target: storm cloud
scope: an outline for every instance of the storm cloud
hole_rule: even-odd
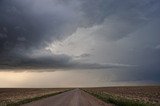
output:
[[[113,74],[117,74],[117,79],[122,81],[131,80],[145,80],[160,81],[158,77],[160,73],[160,69],[159,65],[160,61],[160,38],[159,34],[160,22],[160,1],[156,0],[81,0],[0,0],[0,69],[27,68],[44,69],[48,68],[55,69],[96,69],[111,70]]]

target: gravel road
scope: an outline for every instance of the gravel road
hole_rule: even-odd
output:
[[[102,101],[83,91],[79,89],[75,89],[73,90],[59,94],[55,96],[53,96],[39,100],[38,101],[34,101],[30,103],[22,105],[23,106],[113,106],[113,105],[105,103]]]

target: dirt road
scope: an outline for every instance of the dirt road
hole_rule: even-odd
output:
[[[58,95],[46,98],[36,101],[34,101],[30,103],[23,105],[21,106],[113,106],[113,105],[105,103],[98,99],[83,91],[79,89],[75,89],[70,91],[69,91]]]

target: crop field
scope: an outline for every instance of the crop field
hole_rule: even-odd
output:
[[[46,97],[52,95],[60,93],[65,91],[69,89],[65,88],[0,88],[0,106],[10,106],[14,105],[13,106],[17,104],[27,103],[27,102],[38,99],[38,98],[42,98],[46,96]]]
[[[133,104],[133,106],[134,106],[136,102],[138,104],[136,105],[143,106],[153,106],[151,105],[156,106],[160,106],[160,86],[139,86],[135,87],[111,87],[95,88],[85,88],[84,90],[89,93],[94,95],[103,100],[107,100],[106,101],[114,103],[118,105],[119,104],[123,104],[120,106],[124,105],[124,106],[128,103],[129,104]]]

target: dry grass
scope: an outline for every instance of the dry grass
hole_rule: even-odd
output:
[[[123,98],[128,100],[132,100],[132,101],[144,103],[149,104],[153,104],[157,106],[160,106],[160,86],[138,86],[136,87],[111,87],[95,88],[89,88],[85,89],[85,90],[93,92],[97,94],[102,94],[111,95],[115,98]]]
[[[34,98],[38,97],[42,97],[46,95],[54,94],[60,92],[62,92],[68,89],[66,88],[1,88],[0,91],[0,106],[7,106],[8,104],[12,104],[20,102],[25,100]]]

